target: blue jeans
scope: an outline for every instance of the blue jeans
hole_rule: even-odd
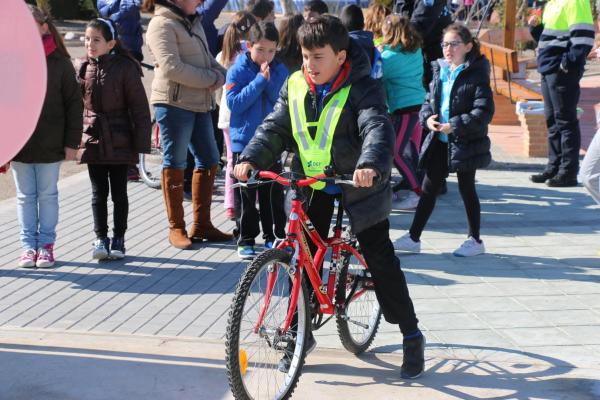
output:
[[[188,147],[194,158],[196,169],[209,169],[218,163],[219,157],[210,113],[193,112],[165,104],[156,104],[154,108],[156,121],[159,125],[161,146],[163,150],[163,168],[185,169],[187,164],[187,153]]]
[[[34,163],[30,164],[12,161],[11,165],[17,192],[17,209],[18,217],[21,227],[20,239],[24,249],[36,249],[55,242],[56,238],[56,226],[58,222],[59,209],[57,184],[61,162],[49,163]]]

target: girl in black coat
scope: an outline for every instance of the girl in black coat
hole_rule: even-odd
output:
[[[442,45],[445,58],[432,63],[433,77],[425,102],[421,109],[420,115],[421,123],[430,130],[421,150],[420,166],[427,171],[422,186],[423,193],[410,229],[395,245],[398,250],[419,253],[421,248],[420,237],[435,205],[436,197],[444,179],[448,176],[449,172],[456,172],[461,196],[464,203],[469,225],[469,238],[454,252],[455,256],[472,256],[485,253],[485,247],[480,238],[480,203],[475,187],[475,175],[477,169],[486,167],[491,162],[490,143],[488,136],[488,127],[494,112],[493,94],[490,85],[489,75],[490,67],[486,58],[480,53],[478,44],[467,28],[459,24],[452,24],[445,30]]]

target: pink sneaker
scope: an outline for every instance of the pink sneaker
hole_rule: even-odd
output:
[[[55,263],[53,252],[53,244],[48,244],[38,250],[38,254],[36,264],[37,268],[48,268],[52,267]]]
[[[37,254],[37,252],[33,249],[26,249],[21,255],[18,264],[19,267],[26,268],[32,268],[36,266]]]

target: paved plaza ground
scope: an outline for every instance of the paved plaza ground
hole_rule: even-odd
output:
[[[318,394],[319,398],[333,398],[341,391],[351,397],[374,392],[390,399],[405,395],[422,399],[481,398],[597,399],[600,394],[600,250],[600,211],[581,187],[562,190],[533,185],[527,180],[528,171],[488,170],[478,172],[478,188],[482,204],[482,234],[489,254],[467,259],[450,255],[465,237],[465,217],[454,177],[450,179],[448,195],[442,196],[423,237],[423,254],[400,257],[427,341],[427,374],[415,383],[400,380],[398,367],[401,362],[401,337],[396,327],[384,323],[368,355],[358,360],[342,351],[333,323],[317,332],[318,350],[309,356],[296,398]],[[60,181],[61,212],[56,253],[59,262],[53,270],[27,270],[14,267],[20,250],[13,198],[0,203],[0,357],[2,365],[14,365],[2,374],[3,399],[37,398],[76,399],[176,399],[191,398],[218,399],[228,396],[223,365],[226,321],[232,294],[245,264],[237,259],[234,244],[200,244],[185,252],[168,246],[166,218],[160,192],[135,182],[129,185],[131,211],[127,238],[128,256],[124,261],[94,262],[89,248],[93,239],[89,181],[85,172]],[[392,212],[392,238],[398,238],[411,222],[412,214]],[[218,226],[227,230],[234,225],[225,219],[220,193],[212,207]],[[113,389],[128,395],[107,395]],[[43,396],[22,396],[39,391]],[[191,218],[189,204],[186,217]]]

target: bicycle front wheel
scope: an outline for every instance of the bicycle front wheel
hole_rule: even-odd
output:
[[[374,284],[366,266],[355,257],[350,254],[346,254],[341,261],[341,268],[336,288],[336,303],[344,302],[340,312],[336,314],[336,322],[339,336],[343,346],[349,351],[357,355],[366,351],[373,341],[375,337],[380,323],[382,312],[374,290]]]
[[[302,280],[295,315],[289,330],[282,332],[288,311],[293,281],[290,277],[290,255],[283,250],[273,249],[262,253],[248,266],[239,283],[234,296],[229,315],[226,338],[226,364],[230,387],[235,399],[286,399],[290,397],[299,379],[305,356],[305,345],[309,330],[309,316],[307,288]],[[261,323],[258,327],[261,312],[265,312]],[[270,290],[271,296],[266,295]]]

